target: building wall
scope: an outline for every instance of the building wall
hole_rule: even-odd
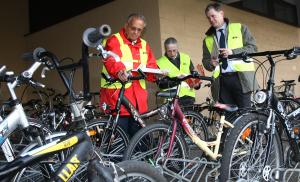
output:
[[[33,49],[36,47],[41,46],[57,54],[60,59],[67,57],[72,57],[76,63],[81,57],[81,52],[82,34],[87,27],[97,27],[103,24],[109,24],[112,29],[112,33],[118,32],[125,23],[128,15],[134,12],[138,12],[146,16],[147,22],[146,32],[144,33],[143,38],[147,40],[152,48],[155,55],[160,55],[161,48],[160,45],[160,35],[158,11],[158,0],[147,1],[149,0],[115,0],[115,1],[89,11],[85,13],[62,22],[38,32],[26,36],[25,39],[29,49]],[[89,63],[90,65],[90,90],[94,92],[99,90],[100,82],[100,72],[102,64],[98,59],[92,58]],[[60,79],[56,73],[49,73],[44,83],[48,86],[56,88],[64,92],[65,90]],[[82,73],[80,69],[76,73],[74,80],[74,88],[77,90],[82,90]],[[153,85],[149,85],[150,92],[154,92],[155,89]],[[153,93],[150,98],[154,97]]]
[[[80,60],[81,52],[82,34],[85,29],[89,27],[96,27],[106,23],[112,26],[112,32],[116,32],[122,27],[127,16],[132,12],[140,12],[146,16],[148,23],[147,29],[144,37],[150,44],[156,57],[160,57],[164,51],[162,46],[165,39],[170,36],[176,37],[179,42],[180,50],[189,54],[194,64],[201,64],[202,54],[202,42],[205,33],[209,26],[208,22],[204,14],[204,9],[210,0],[116,0],[111,3],[105,5],[47,28],[41,31],[32,34],[28,34],[28,0],[20,1],[13,0],[2,3],[0,14],[0,19],[3,24],[0,30],[1,42],[0,48],[1,58],[0,64],[5,64],[10,69],[18,73],[26,68],[32,63],[20,60],[22,53],[30,51],[39,46],[43,47],[58,55],[58,58],[71,57],[76,61]],[[300,39],[300,29],[289,25],[234,8],[225,5],[224,7],[226,16],[233,22],[240,22],[247,25],[256,39],[258,47],[260,51],[269,50],[286,49],[291,47],[297,45]],[[276,81],[278,82],[283,79],[298,79],[300,63],[299,58],[295,60],[284,61],[277,64],[276,73]],[[90,81],[91,91],[97,91],[99,84],[99,71],[102,63],[96,59],[91,59],[90,64]],[[50,87],[55,88],[62,92],[66,91],[59,77],[55,72],[49,72],[46,79],[41,81]],[[81,90],[82,86],[82,79],[81,72],[79,69],[76,73],[74,86],[77,90]],[[201,102],[208,94],[208,89],[201,89],[197,94],[197,102]],[[150,104],[155,104],[154,93],[157,89],[152,83],[149,88],[150,90]],[[4,83],[1,88],[0,97],[5,91]],[[300,95],[299,83],[296,89],[296,95]],[[261,73],[257,78],[262,81]],[[36,79],[40,79],[38,74],[36,74]],[[21,93],[22,89],[17,89]]]
[[[14,0],[9,1],[3,1],[1,5],[0,18],[1,25],[0,32],[0,38],[1,42],[0,47],[0,54],[1,56],[0,61],[0,65],[6,65],[8,70],[11,70],[18,74],[24,67],[26,63],[20,59],[22,55],[26,49],[26,44],[24,39],[24,35],[28,32],[28,16],[27,0],[22,1]],[[2,84],[0,92],[0,104],[2,98],[4,99],[8,97],[7,90],[5,84]],[[20,88],[18,93],[22,93],[21,92]]]
[[[204,12],[206,5],[211,2],[208,0],[159,0],[159,14],[160,20],[161,40],[162,50],[163,48],[163,43],[165,39],[171,36],[176,38],[179,42],[179,47],[180,51],[187,53],[190,55],[194,65],[198,64],[202,64],[202,42],[209,25]],[[300,40],[300,28],[292,26],[276,21],[241,10],[228,6],[224,5],[225,16],[229,18],[231,22],[240,22],[247,25],[253,35],[256,39],[259,51],[274,50],[288,49],[298,45]],[[278,63],[276,69],[276,80],[277,84],[280,80],[297,79],[300,73],[300,58],[297,59]],[[197,92],[197,102],[202,102],[208,94],[208,89],[202,89]],[[260,72],[257,77],[262,87],[262,75]],[[300,87],[298,83],[295,94],[300,95]],[[211,75],[211,73],[206,72],[207,75]]]

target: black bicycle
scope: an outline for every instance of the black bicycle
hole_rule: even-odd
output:
[[[258,106],[240,116],[234,123],[235,127],[231,130],[230,130],[225,142],[220,172],[220,181],[235,181],[239,179],[258,181],[268,181],[272,178],[278,181],[282,181],[282,174],[278,171],[271,174],[271,169],[284,167],[285,161],[299,162],[300,160],[299,135],[295,134],[292,123],[295,117],[300,116],[300,108],[287,112],[284,108],[282,102],[278,99],[274,93],[275,62],[272,58],[280,56],[284,56],[284,58],[289,60],[294,59],[300,54],[300,48],[296,47],[289,50],[270,51],[254,53],[249,54],[245,53],[229,56],[229,58],[236,58],[246,60],[250,57],[254,58],[258,56],[265,56],[271,67],[268,82],[267,89],[255,93],[255,100]],[[288,139],[288,146],[290,150],[289,154],[284,158],[282,146],[280,127]]]

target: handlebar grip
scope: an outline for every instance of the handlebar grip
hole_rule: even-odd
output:
[[[137,71],[143,78],[147,78],[146,74],[139,68],[138,67]]]
[[[113,82],[114,79],[107,74],[103,73],[101,73],[102,77],[108,82]]]
[[[83,41],[87,46],[92,47],[96,47],[100,44],[102,39],[110,35],[111,31],[111,29],[109,25],[104,24],[98,28],[89,28],[84,31],[83,36]]]
[[[300,55],[300,47],[295,47],[294,46],[293,51],[296,55]]]
[[[234,58],[238,59],[241,59],[246,60],[248,55],[246,52],[244,52],[242,53],[236,54],[228,55],[228,59],[236,59]]]
[[[213,77],[201,76],[197,76],[199,79],[208,81],[213,82],[214,81]]]
[[[45,49],[41,47],[37,47],[33,52],[33,59],[36,61],[42,58],[42,53],[45,53],[47,51]]]

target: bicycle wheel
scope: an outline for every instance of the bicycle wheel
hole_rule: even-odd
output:
[[[237,181],[238,179],[242,179],[254,181],[268,181],[270,174],[271,169],[280,167],[283,163],[283,158],[281,142],[278,134],[276,131],[272,141],[270,151],[268,158],[268,161],[265,161],[267,156],[266,152],[269,141],[271,135],[270,131],[265,133],[266,127],[267,116],[256,113],[250,113],[239,119],[239,121],[235,123],[235,127],[231,131],[230,130],[225,142],[225,146],[222,154],[220,174],[220,181]],[[279,179],[280,175],[276,173],[273,179]],[[264,167],[264,162],[267,164]]]
[[[205,123],[204,119],[202,115],[197,113],[193,111],[185,111],[183,112],[188,121],[188,122],[197,135],[201,140],[208,141],[208,129]],[[201,150],[199,150],[198,146],[194,144],[188,135],[184,132],[183,133],[184,137],[186,142],[187,143],[189,148],[189,152],[190,156],[196,155],[197,157],[201,157],[203,153],[203,151]]]
[[[12,181],[17,182],[35,182],[50,181],[51,177],[51,173],[49,168],[49,164],[51,164],[51,166],[54,170],[58,168],[61,164],[61,162],[65,156],[63,152],[62,151],[59,155],[57,154],[53,155],[46,160],[41,161],[40,163],[34,164],[25,168],[24,168],[19,172],[16,174]],[[59,132],[46,137],[45,141],[46,143],[50,143],[50,142],[66,136],[66,132]],[[24,148],[20,153],[20,154],[25,153],[38,147],[38,143],[33,143]]]
[[[21,130],[17,129],[8,136],[9,141],[11,145],[14,155],[15,156],[16,156],[26,147],[33,141],[33,138],[32,138],[26,134],[24,130]],[[51,134],[52,133],[48,128],[41,124],[35,119],[31,118],[28,118],[29,123],[28,130],[30,131],[37,130],[41,135],[42,136],[47,136]],[[4,151],[3,148],[0,152],[0,161],[2,162],[6,162],[5,153],[10,151]]]
[[[149,163],[153,165],[161,165],[166,156],[167,152],[169,148],[170,137],[171,135],[169,126],[164,124],[152,124],[138,131],[131,140],[124,154],[123,160],[133,160],[144,161]],[[183,159],[187,158],[187,149],[186,144],[183,137],[179,131],[175,136],[170,157]],[[173,161],[167,163],[168,168],[179,172],[182,168],[182,163],[178,163]]]
[[[299,108],[300,108],[300,102],[295,99],[289,98],[279,98],[279,100],[281,103],[283,107],[287,114],[288,114],[294,111]],[[300,124],[300,116],[297,117],[292,121],[294,125],[295,123],[299,128]]]
[[[118,178],[120,182],[131,181],[148,182],[166,182],[166,180],[163,175],[159,172],[159,170],[144,162],[138,161],[124,161],[115,165],[117,165],[117,168]]]
[[[97,120],[95,122],[89,123],[87,127],[89,131],[94,131],[96,132],[91,138],[94,148],[94,150],[100,154],[103,158],[104,160],[108,160],[114,162],[119,162],[123,159],[123,154],[128,145],[129,141],[127,134],[124,132],[122,128],[118,126],[116,127],[114,132],[110,131],[112,130],[108,128],[106,128],[108,120]]]

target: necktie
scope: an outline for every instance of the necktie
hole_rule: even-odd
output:
[[[225,40],[225,36],[223,32],[223,29],[222,29],[217,30],[221,33],[219,41],[219,48],[226,48]],[[221,58],[222,66],[223,69],[226,69],[228,65],[227,60],[227,58]]]

